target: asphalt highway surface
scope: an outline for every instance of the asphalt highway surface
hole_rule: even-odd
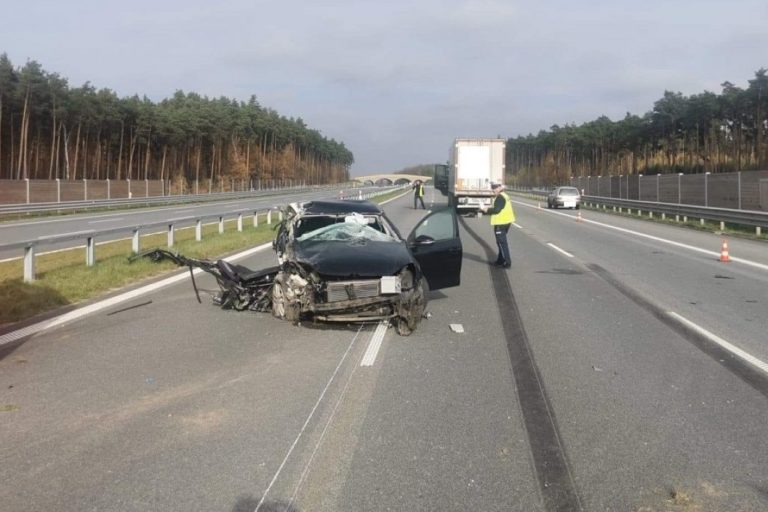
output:
[[[765,243],[729,238],[731,262],[718,262],[722,236],[592,211],[548,210],[527,199],[514,197],[517,220],[509,235],[513,266],[507,270],[491,266],[496,249],[488,217],[459,219],[464,255],[460,286],[429,293],[428,316],[409,338],[378,325],[291,324],[260,313],[223,311],[204,300],[198,304],[188,278],[0,348],[0,508],[4,511],[458,511],[768,511],[768,253]],[[410,194],[384,206],[405,236],[426,212],[413,209]],[[275,265],[275,255],[267,247],[237,262],[254,269]],[[427,207],[439,207],[446,200],[428,188]],[[214,280],[200,276],[197,286],[213,290]]]

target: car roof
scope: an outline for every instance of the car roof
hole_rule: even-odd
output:
[[[379,215],[383,213],[377,204],[364,200],[322,200],[303,203],[302,208],[304,214],[346,214],[350,213],[369,214]]]

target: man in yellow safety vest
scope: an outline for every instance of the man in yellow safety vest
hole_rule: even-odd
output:
[[[420,180],[416,180],[412,187],[414,190],[414,209],[417,209],[417,202],[418,200],[421,204],[422,209],[426,209],[424,203],[423,199],[424,193],[424,183]]]
[[[510,268],[511,264],[510,252],[508,244],[507,235],[511,225],[515,220],[515,214],[509,196],[505,193],[503,184],[499,183],[492,183],[491,187],[495,197],[492,208],[485,207],[481,207],[482,212],[491,213],[490,222],[493,227],[498,249],[498,255],[494,265],[505,268]]]

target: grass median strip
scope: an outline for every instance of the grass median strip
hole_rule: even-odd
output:
[[[123,240],[112,243],[99,245],[96,250],[96,264],[90,268],[85,265],[85,250],[80,248],[38,256],[36,263],[37,279],[32,283],[23,283],[23,263],[19,260],[0,263],[0,326],[17,322],[60,307],[73,304],[101,295],[147,278],[166,273],[176,268],[171,262],[155,263],[141,259],[129,264],[128,258],[131,254],[131,240]],[[218,223],[203,226],[201,242],[196,241],[194,228],[176,230],[173,250],[190,257],[214,259],[235,251],[264,243],[273,239],[275,223],[268,225],[264,216],[260,216],[258,228],[244,222],[243,232],[236,231],[236,220],[225,222],[224,234],[218,233]],[[141,248],[167,247],[167,233],[142,236]]]

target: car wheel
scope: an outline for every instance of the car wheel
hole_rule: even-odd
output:
[[[284,283],[285,275],[281,273],[276,277],[273,285],[271,294],[272,302],[272,314],[277,318],[283,319],[292,322],[298,322],[299,318],[299,304],[289,301],[286,291],[286,284]]]

